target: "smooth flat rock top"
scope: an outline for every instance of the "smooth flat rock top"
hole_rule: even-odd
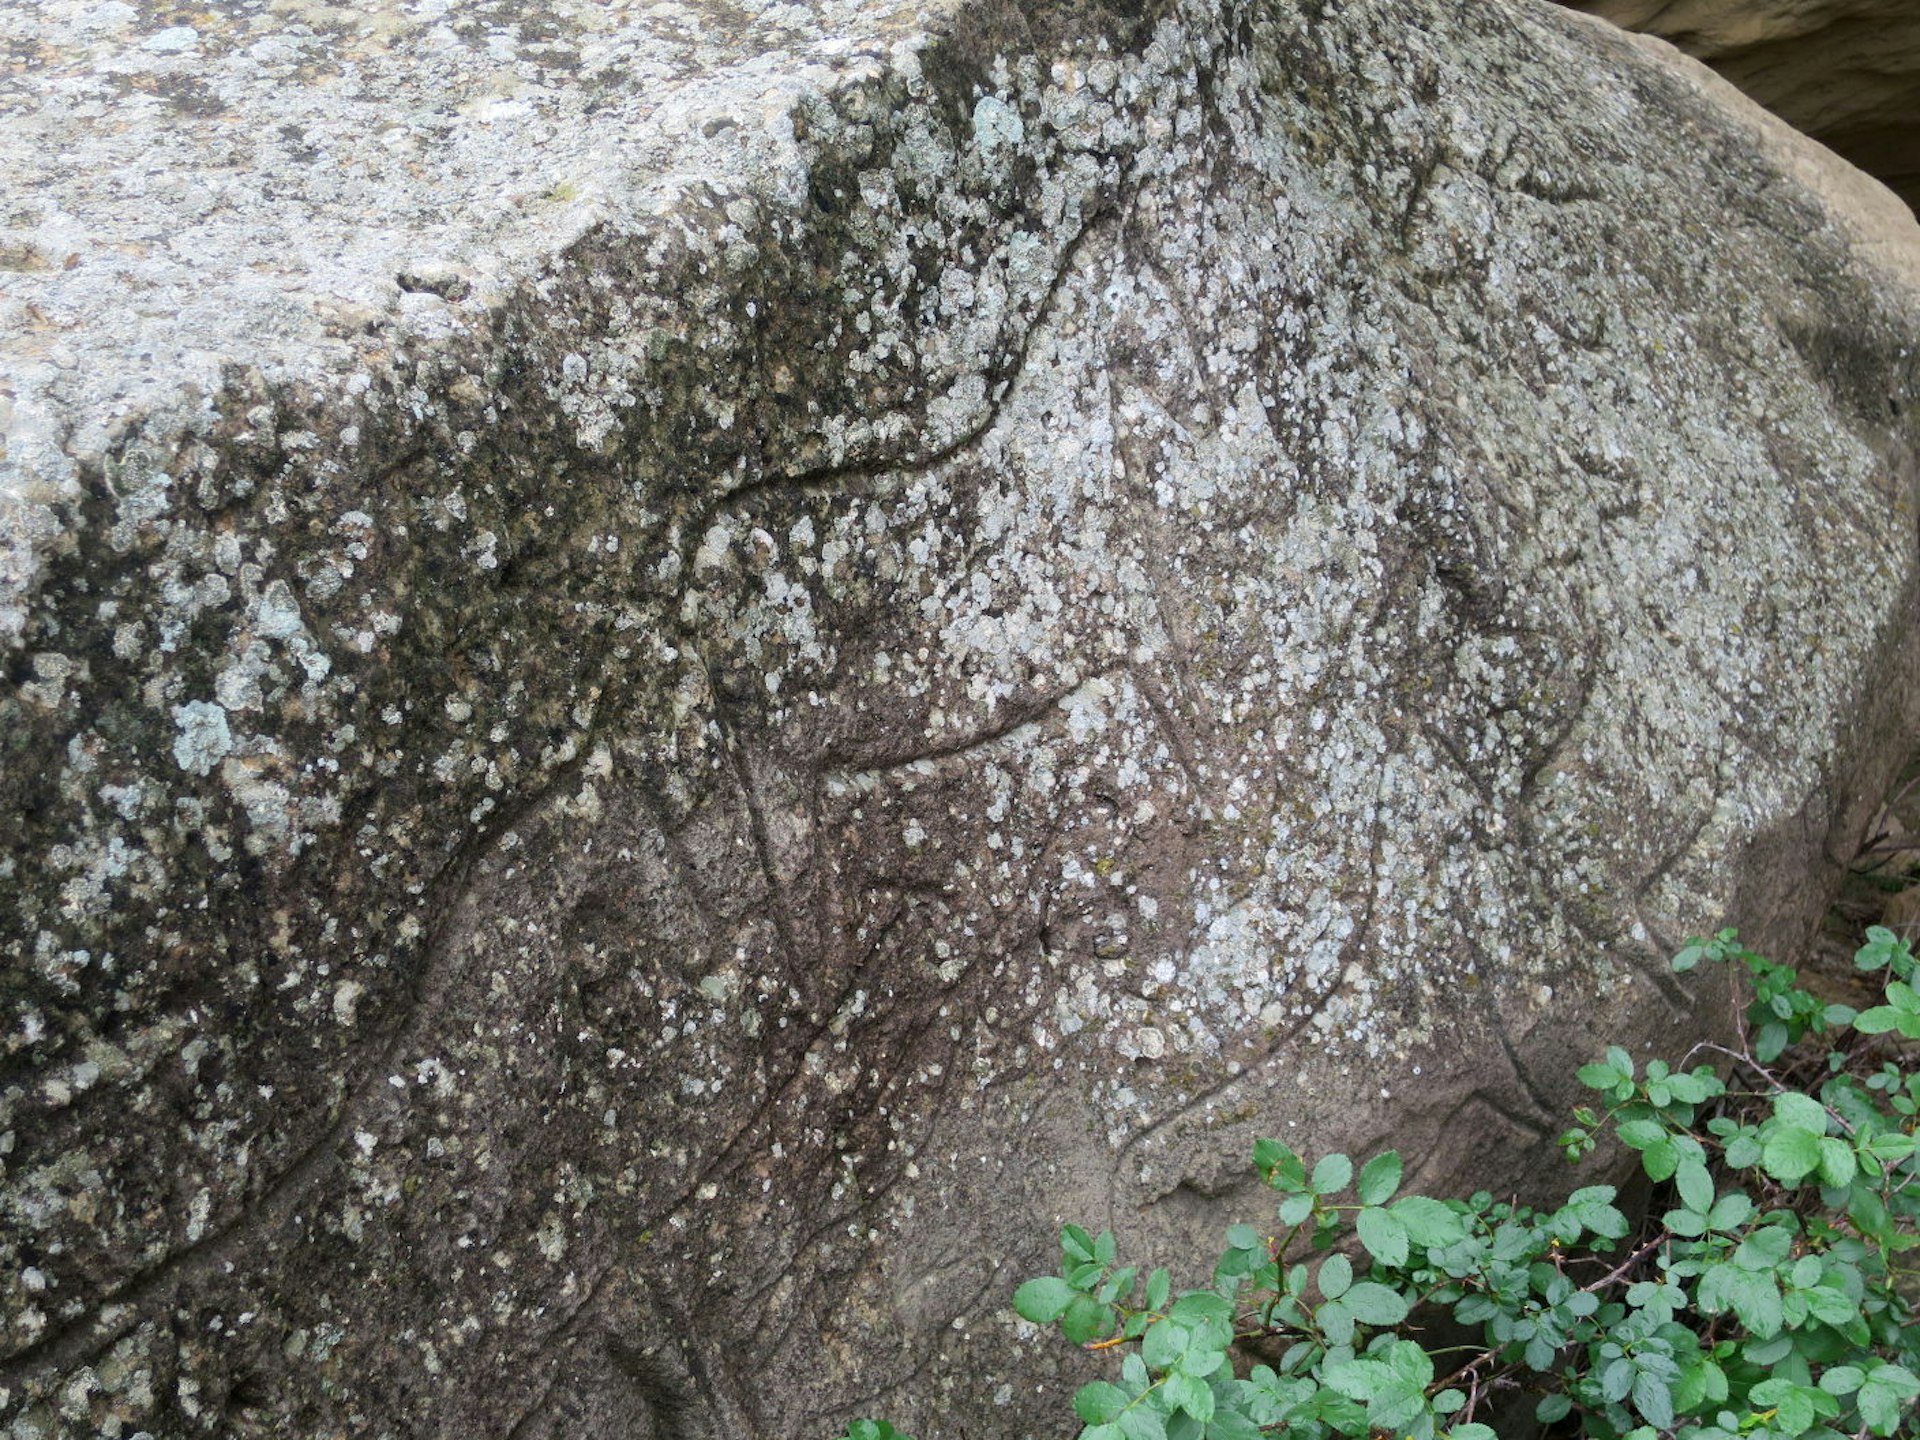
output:
[[[824,3],[558,3],[529,6],[456,0],[338,6],[287,0],[232,0],[191,7],[50,0],[0,8],[0,159],[9,201],[0,217],[0,357],[13,413],[0,412],[15,468],[0,471],[0,499],[67,476],[67,456],[99,454],[113,419],[160,402],[187,383],[210,389],[223,362],[258,366],[275,378],[317,378],[350,363],[353,352],[409,335],[447,335],[612,206],[667,204],[678,181],[734,177],[791,141],[792,97],[879,65],[897,46],[918,44],[940,6]]]

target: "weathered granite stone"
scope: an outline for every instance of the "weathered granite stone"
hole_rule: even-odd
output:
[[[1625,27],[1665,39],[1706,62],[1756,100],[1893,188],[1911,206],[1920,207],[1920,9],[1909,0],[1564,0]]]
[[[928,1439],[1055,1433],[1070,1368],[1004,1308],[1064,1217],[1116,1225],[1136,1248],[1193,1244],[1234,1209],[1252,1137],[1408,1149],[1429,1186],[1538,1182],[1577,1061],[1610,1040],[1677,1050],[1716,1009],[1659,964],[1683,933],[1736,916],[1765,944],[1792,942],[1821,903],[1827,848],[1896,751],[1913,659],[1915,241],[1760,119],[1593,22],[1526,0],[1058,4],[208,4],[188,10],[56,0],[6,10],[5,473],[0,483],[0,955],[0,1423],[16,1435],[824,1437],[856,1410],[887,1410]]]

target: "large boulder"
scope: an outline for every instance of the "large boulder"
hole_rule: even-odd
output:
[[[1622,26],[1667,40],[1706,62],[1755,99],[1858,166],[1882,179],[1912,206],[1920,207],[1920,9],[1910,0],[1564,0]]]
[[[857,1409],[886,1410],[927,1437],[1057,1434],[1068,1370],[1004,1310],[1068,1217],[1173,1255],[1260,1202],[1241,1187],[1251,1139],[1407,1150],[1430,1188],[1549,1184],[1573,1066],[1608,1041],[1674,1053],[1713,1022],[1720,990],[1679,985],[1660,962],[1686,932],[1738,918],[1762,944],[1793,944],[1823,901],[1830,850],[1896,751],[1913,656],[1915,233],[1885,199],[1755,113],[1596,23],[1531,0],[628,7],[566,3],[147,8],[55,0],[8,9],[5,478],[0,481],[0,955],[0,1422],[17,1435],[824,1437]]]

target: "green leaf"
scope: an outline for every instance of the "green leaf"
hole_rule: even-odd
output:
[[[1673,1176],[1681,1158],[1681,1152],[1677,1144],[1670,1138],[1665,1138],[1647,1147],[1641,1154],[1642,1168],[1649,1178],[1657,1182],[1662,1182]]]
[[[1310,1187],[1315,1195],[1324,1196],[1336,1193],[1346,1188],[1353,1178],[1353,1167],[1350,1159],[1344,1154],[1334,1153],[1323,1156],[1313,1169]]]
[[[1383,1285],[1368,1280],[1353,1285],[1343,1297],[1344,1302],[1356,1319],[1371,1326],[1396,1326],[1407,1318],[1410,1306],[1401,1294]]]
[[[1256,1141],[1254,1149],[1254,1165],[1261,1175],[1273,1188],[1288,1192],[1302,1190],[1306,1183],[1306,1171],[1303,1162],[1296,1152],[1282,1142],[1264,1138]]]
[[[1602,1367],[1600,1378],[1602,1395],[1609,1402],[1623,1401],[1632,1390],[1635,1373],[1632,1361],[1624,1356],[1618,1356]]]
[[[1189,1374],[1177,1372],[1167,1377],[1165,1388],[1168,1402],[1203,1423],[1212,1418],[1215,1402],[1211,1387],[1201,1379]]]
[[[1684,1209],[1668,1211],[1663,1220],[1665,1227],[1676,1235],[1692,1238],[1705,1234],[1707,1227],[1704,1217]]]
[[[1868,929],[1865,943],[1856,951],[1855,964],[1860,970],[1879,968],[1888,963],[1890,952],[1900,943],[1895,932],[1885,926],[1873,926]]]
[[[1821,1159],[1819,1140],[1824,1136],[1809,1129],[1790,1126],[1777,1129],[1766,1141],[1762,1148],[1761,1167],[1773,1178],[1785,1184],[1795,1184],[1818,1167]]]
[[[1451,1427],[1445,1434],[1445,1440],[1498,1440],[1497,1434],[1490,1426],[1476,1422]]]
[[[1365,1206],[1377,1206],[1385,1204],[1397,1192],[1403,1177],[1403,1162],[1399,1152],[1390,1150],[1376,1156],[1363,1167],[1357,1188],[1358,1199]]]
[[[1260,1427],[1239,1408],[1244,1402],[1235,1396],[1231,1405],[1222,1405],[1209,1423],[1203,1440],[1263,1440],[1263,1433]],[[1216,1399],[1228,1399],[1216,1388]]]
[[[1196,1342],[1181,1358],[1176,1368],[1182,1373],[1198,1378],[1212,1374],[1229,1362],[1225,1347],[1231,1336],[1218,1337],[1196,1337]]]
[[[1875,1159],[1887,1164],[1894,1164],[1913,1154],[1920,1145],[1915,1136],[1897,1132],[1885,1132],[1871,1137],[1865,1147]]]
[[[1654,1425],[1663,1429],[1671,1425],[1676,1417],[1671,1383],[1667,1378],[1643,1367],[1636,1371],[1632,1392],[1634,1406],[1641,1416]]]
[[[1150,1325],[1143,1338],[1140,1354],[1146,1365],[1155,1370],[1165,1370],[1174,1367],[1192,1343],[1193,1337],[1187,1326],[1175,1320],[1162,1320]]]
[[[1884,925],[1870,925],[1866,931],[1866,944],[1853,952],[1853,962],[1862,970],[1877,970],[1894,961],[1896,956],[1903,956],[1912,963],[1912,947]],[[1895,973],[1902,969],[1895,963]]]
[[[1185,1293],[1175,1302],[1170,1311],[1171,1315],[1186,1322],[1225,1327],[1230,1331],[1233,1314],[1233,1302],[1221,1294],[1207,1290],[1193,1290]]]
[[[1863,1421],[1878,1435],[1893,1435],[1898,1427],[1906,1401],[1920,1394],[1920,1380],[1905,1368],[1897,1365],[1883,1365],[1868,1373],[1857,1393],[1857,1402]]]
[[[1409,1255],[1409,1236],[1405,1224],[1395,1215],[1381,1208],[1366,1208],[1358,1213],[1355,1224],[1361,1242],[1376,1261],[1384,1265],[1396,1267],[1405,1264]]]
[[[1264,1242],[1260,1232],[1250,1225],[1236,1224],[1229,1227],[1226,1232],[1226,1242],[1230,1247],[1240,1250],[1264,1249]]]
[[[1430,1248],[1442,1247],[1456,1243],[1467,1235],[1466,1224],[1457,1213],[1442,1202],[1429,1197],[1414,1195],[1397,1200],[1388,1208],[1390,1213],[1401,1222],[1412,1242]]]
[[[1030,1280],[1018,1287],[1013,1298],[1013,1306],[1017,1314],[1035,1324],[1051,1324],[1060,1317],[1077,1297],[1077,1292],[1060,1277],[1049,1276]]]
[[[1841,1290],[1823,1284],[1805,1289],[1801,1293],[1808,1309],[1815,1319],[1838,1328],[1844,1328],[1861,1313],[1860,1302],[1849,1297]]]
[[[1624,1214],[1612,1204],[1616,1191],[1612,1186],[1591,1186],[1576,1190],[1561,1209],[1570,1213],[1589,1231],[1604,1238],[1621,1239],[1628,1233],[1630,1226]]]
[[[1783,1225],[1764,1225],[1754,1230],[1743,1239],[1732,1255],[1731,1262],[1734,1268],[1749,1271],[1770,1271],[1778,1269],[1786,1263],[1793,1244],[1794,1232]]]
[[[1855,1366],[1842,1365],[1829,1368],[1819,1378],[1820,1387],[1831,1394],[1843,1396],[1853,1393],[1859,1389],[1865,1378],[1864,1372]]]
[[[1063,1334],[1073,1343],[1082,1344],[1104,1337],[1113,1325],[1114,1311],[1090,1296],[1082,1295],[1076,1297],[1067,1307],[1060,1319]]]
[[[1696,1292],[1698,1307],[1710,1315],[1731,1309],[1747,1329],[1756,1336],[1766,1340],[1779,1333],[1784,1320],[1783,1301],[1777,1284],[1770,1273],[1751,1271],[1726,1263],[1707,1269]]]
[[[1715,1092],[1711,1078],[1705,1075],[1680,1073],[1672,1076],[1668,1081],[1668,1088],[1675,1099],[1691,1104],[1698,1104],[1712,1097]]]
[[[1149,1405],[1136,1405],[1123,1412],[1118,1423],[1125,1440],[1168,1440],[1165,1420],[1162,1414]]]
[[[1861,1014],[1855,1021],[1855,1028],[1865,1033],[1882,1033],[1893,1028],[1909,1038],[1920,1038],[1920,996],[1911,985],[1900,981],[1887,983],[1885,994],[1888,1004],[1873,1008]]]
[[[1570,1397],[1563,1393],[1553,1393],[1542,1398],[1536,1407],[1535,1416],[1536,1420],[1544,1424],[1551,1424],[1564,1418],[1572,1410],[1572,1402]]]
[[[1364,1359],[1331,1362],[1324,1366],[1322,1376],[1326,1384],[1350,1398],[1368,1402],[1385,1389],[1396,1386],[1398,1382],[1385,1364],[1378,1361]]]
[[[1330,1344],[1340,1346],[1350,1344],[1354,1336],[1356,1318],[1344,1299],[1325,1302],[1314,1313],[1314,1321]]]
[[[1387,1352],[1389,1360],[1366,1359],[1330,1361],[1322,1372],[1324,1381],[1333,1391],[1368,1405],[1366,1420],[1369,1430],[1397,1431],[1413,1423],[1426,1408],[1424,1385],[1433,1378],[1430,1361],[1422,1371],[1412,1368],[1398,1352],[1405,1347],[1425,1359],[1420,1347],[1404,1342]]]
[[[1158,1268],[1150,1275],[1147,1285],[1146,1299],[1148,1308],[1155,1311],[1164,1310],[1170,1293],[1170,1272],[1164,1268]]]
[[[1848,1216],[1864,1235],[1879,1244],[1889,1244],[1894,1234],[1894,1224],[1885,1205],[1876,1194],[1864,1187],[1856,1187],[1848,1203]]]
[[[1888,1032],[1901,1025],[1903,1013],[1890,1006],[1881,1005],[1864,1010],[1854,1019],[1854,1028],[1861,1033],[1872,1035]]]
[[[913,1440],[913,1437],[897,1430],[890,1422],[867,1419],[857,1419],[850,1423],[841,1440]]]
[[[1681,1162],[1676,1170],[1674,1179],[1680,1198],[1687,1209],[1701,1215],[1708,1214],[1715,1201],[1715,1187],[1703,1161],[1691,1158]]]
[[[1337,1299],[1346,1294],[1352,1285],[1353,1274],[1351,1263],[1345,1255],[1335,1254],[1328,1257],[1322,1264],[1318,1273],[1318,1282],[1323,1295],[1329,1300]]]
[[[1766,1340],[1750,1339],[1737,1347],[1741,1359],[1761,1367],[1774,1367],[1794,1354],[1795,1347],[1793,1333],[1787,1332]]]
[[[1386,1363],[1404,1382],[1422,1391],[1435,1380],[1435,1368],[1432,1358],[1420,1344],[1411,1341],[1395,1340],[1384,1349]]]
[[[1688,1412],[1697,1411],[1705,1402],[1720,1403],[1729,1397],[1729,1386],[1724,1370],[1710,1358],[1700,1358],[1684,1369],[1675,1387],[1674,1399],[1678,1409]]]
[[[1278,1210],[1279,1219],[1283,1225],[1292,1226],[1301,1224],[1313,1213],[1314,1197],[1307,1193],[1289,1194],[1281,1203]]]
[[[1736,1230],[1750,1219],[1754,1212],[1754,1205],[1751,1199],[1742,1192],[1737,1191],[1719,1196],[1708,1215],[1709,1228],[1722,1234]]]
[[[1788,1028],[1777,1020],[1762,1025],[1756,1035],[1753,1046],[1755,1057],[1763,1063],[1768,1063],[1775,1059],[1785,1050],[1790,1038]]]
[[[1618,1126],[1617,1133],[1622,1143],[1635,1150],[1644,1150],[1665,1140],[1668,1133],[1665,1126],[1652,1119],[1637,1119],[1624,1122]]]
[[[1775,1418],[1771,1428],[1787,1436],[1795,1436],[1810,1428],[1816,1415],[1809,1392],[1789,1379],[1775,1378],[1763,1381],[1752,1389],[1749,1402],[1757,1408],[1774,1410]]]
[[[1825,1134],[1828,1118],[1825,1107],[1817,1100],[1803,1093],[1788,1091],[1774,1096],[1773,1109],[1775,1117],[1786,1126],[1812,1131],[1816,1134]]]
[[[1819,1142],[1819,1170],[1824,1183],[1834,1186],[1849,1186],[1859,1170],[1853,1149],[1845,1140],[1835,1137],[1822,1137]]]
[[[1132,1397],[1117,1385],[1103,1381],[1094,1381],[1083,1386],[1075,1395],[1074,1406],[1077,1414],[1090,1424],[1103,1424],[1114,1420],[1132,1402]]]

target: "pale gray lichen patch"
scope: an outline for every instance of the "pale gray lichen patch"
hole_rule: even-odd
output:
[[[193,701],[173,708],[172,712],[178,733],[173,743],[173,753],[176,763],[189,774],[205,777],[235,746],[229,725],[226,711],[221,705],[204,701]]]

